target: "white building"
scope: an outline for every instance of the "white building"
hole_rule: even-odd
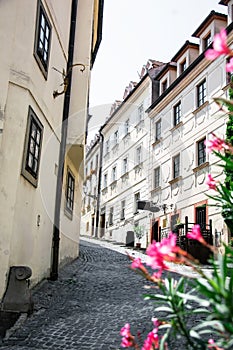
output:
[[[101,38],[101,32],[103,9],[103,1],[93,0],[40,0],[36,1],[26,0],[13,0],[0,2],[0,81],[1,85],[0,102],[0,219],[1,223],[0,242],[0,299],[4,293],[9,272],[11,266],[28,266],[32,269],[31,286],[46,277],[57,278],[57,271],[60,264],[77,257],[79,252],[79,233],[81,204],[81,192],[79,186],[82,186],[83,170],[82,166],[89,84],[90,84],[90,69],[94,62]]]
[[[203,229],[208,227],[209,220],[212,220],[212,233],[216,233],[224,241],[228,241],[228,233],[219,209],[208,205],[212,202],[207,198],[208,187],[205,183],[207,173],[211,173],[218,181],[223,181],[223,174],[217,164],[217,157],[206,152],[205,141],[209,139],[212,132],[221,137],[225,136],[228,115],[224,115],[212,98],[217,97],[227,97],[227,90],[229,86],[229,80],[225,67],[226,61],[225,57],[221,57],[215,61],[211,62],[205,59],[204,52],[213,40],[215,34],[227,26],[227,16],[212,11],[192,35],[199,39],[199,47],[188,42],[184,45],[172,59],[172,63],[166,66],[156,77],[160,85],[160,95],[153,103],[148,110],[151,121],[151,128],[150,151],[152,155],[149,171],[149,179],[151,191],[151,200],[158,205],[164,206],[165,211],[154,214],[151,233],[151,239],[159,240],[171,230],[177,222],[184,223],[187,216],[189,223],[199,223]],[[232,22],[227,28],[230,43],[232,41]],[[231,8],[233,2],[229,2]]]
[[[151,61],[152,66],[148,67],[148,73],[144,68],[141,79],[138,84],[131,82],[125,91],[124,100],[112,113],[106,123],[101,127],[100,131],[104,139],[104,143],[102,167],[101,198],[100,202],[99,237],[129,244],[139,243],[133,233],[135,226],[139,226],[143,230],[144,234],[140,242],[143,247],[147,247],[149,230],[148,212],[138,210],[137,203],[138,200],[147,200],[149,196],[148,187],[148,169],[150,160],[148,149],[150,122],[145,111],[151,104],[152,100],[152,94],[156,94],[156,86],[153,85],[151,77],[160,70],[163,64],[161,62]]]

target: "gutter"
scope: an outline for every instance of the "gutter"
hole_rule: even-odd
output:
[[[98,229],[100,213],[100,205],[101,187],[102,167],[103,159],[103,151],[104,139],[104,135],[99,130],[100,139],[101,137],[100,146],[100,164],[98,174],[98,180],[97,197],[96,215],[95,233],[95,237],[98,237]]]
[[[57,280],[58,276],[59,254],[60,232],[60,216],[61,206],[62,190],[64,171],[64,165],[66,150],[67,133],[68,129],[68,124],[70,101],[70,97],[72,78],[72,69],[70,69],[73,64],[74,46],[76,25],[78,0],[72,0],[71,10],[70,27],[69,40],[67,69],[69,82],[64,96],[63,113],[62,121],[61,140],[59,154],[59,159],[57,179],[56,189],[55,206],[54,220],[53,229],[52,250],[51,267],[50,276],[50,280]]]

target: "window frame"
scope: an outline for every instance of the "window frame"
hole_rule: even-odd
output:
[[[181,121],[181,101],[179,101],[173,108],[173,126],[177,126]]]
[[[43,132],[43,126],[31,106],[29,106],[28,112],[28,116],[26,132],[25,137],[23,157],[21,172],[22,176],[28,180],[36,188],[38,184],[41,153],[42,148]],[[36,140],[32,133],[33,124],[36,128]],[[33,163],[32,167],[29,164],[29,157],[31,153],[33,159]],[[37,162],[37,168],[35,172],[32,168],[35,164],[35,159]],[[34,145],[34,151],[33,154],[30,150],[32,142]],[[40,139],[38,144],[37,136],[38,130],[40,133]],[[34,155],[37,151],[37,157]]]
[[[137,203],[140,199],[140,192],[136,192],[134,195],[134,214],[140,213],[138,211]]]
[[[128,171],[128,157],[124,157],[126,158],[123,158],[122,169],[122,173],[123,175],[127,173]]]
[[[197,108],[201,107],[207,100],[207,84],[206,79],[204,79],[196,86],[197,100]]]
[[[167,78],[165,79],[161,82],[161,93],[163,93],[167,90],[168,86],[168,79]]]
[[[207,49],[210,45],[212,42],[211,36],[211,32],[209,32],[203,39],[203,50]]]
[[[121,208],[120,219],[123,220],[125,219],[125,212],[126,204],[126,200],[122,200],[121,203]]]
[[[180,64],[180,74],[184,72],[187,68],[187,62],[186,57]]]
[[[138,165],[142,163],[142,147],[141,145],[137,147],[136,150],[136,165]]]
[[[155,189],[159,187],[160,187],[160,166],[158,167],[156,167],[153,172],[153,188]]]
[[[138,107],[138,123],[139,123],[144,120],[144,107],[142,102]]]
[[[45,78],[46,80],[47,78],[48,70],[50,53],[51,45],[52,27],[46,12],[42,3],[41,0],[38,0],[37,12],[36,23],[35,33],[34,46],[34,56]],[[41,40],[41,31],[46,32],[48,27],[49,34],[48,32],[48,37],[45,33],[44,35],[43,40],[43,43]],[[42,15],[44,19],[44,29],[42,26]],[[44,57],[45,53],[47,56],[46,60]],[[39,46],[41,42],[41,49]]]
[[[161,119],[160,119],[156,122],[155,123],[155,141],[157,141],[161,140],[161,132],[162,126]]]
[[[74,208],[75,196],[75,177],[69,167],[67,167],[66,181],[65,194],[65,212],[68,217],[72,220]]]
[[[114,207],[110,207],[109,210],[109,226],[112,226],[113,224],[114,209]]]
[[[202,164],[206,163],[206,144],[205,146],[206,137],[203,138],[198,141],[197,142],[197,166],[201,166]],[[198,146],[202,146],[201,148]],[[203,154],[200,154],[201,153]]]
[[[180,154],[178,154],[176,155],[172,158],[173,165],[172,163],[173,179],[177,179],[180,175]]]

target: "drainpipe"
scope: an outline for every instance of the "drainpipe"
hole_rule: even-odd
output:
[[[52,253],[51,265],[50,280],[57,280],[58,276],[59,254],[60,230],[60,215],[61,207],[62,189],[64,170],[64,163],[66,151],[67,132],[68,128],[68,122],[70,102],[70,95],[72,79],[72,69],[73,61],[74,45],[76,25],[78,0],[72,0],[71,13],[70,28],[67,66],[68,78],[69,83],[66,90],[64,97],[63,112],[62,122],[61,139],[59,155],[59,159],[57,179],[56,189],[55,208],[53,230]]]
[[[99,133],[101,139],[100,146],[100,163],[98,174],[98,182],[97,195],[97,199],[96,214],[95,237],[98,237],[98,229],[100,213],[100,205],[101,187],[102,167],[103,152],[104,138],[104,137],[100,130]]]

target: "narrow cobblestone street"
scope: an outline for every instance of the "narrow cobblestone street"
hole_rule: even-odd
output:
[[[61,270],[59,280],[54,282],[47,281],[34,291],[33,296],[35,303],[35,311],[17,331],[1,344],[0,349],[18,350],[45,349],[54,349],[103,350],[120,349],[121,338],[119,332],[122,326],[128,321],[132,326],[132,331],[140,330],[143,334],[151,330],[152,324],[150,320],[153,314],[153,305],[142,299],[144,280],[140,276],[129,269],[129,261],[126,255],[87,240],[82,240],[80,247],[80,258]]]

